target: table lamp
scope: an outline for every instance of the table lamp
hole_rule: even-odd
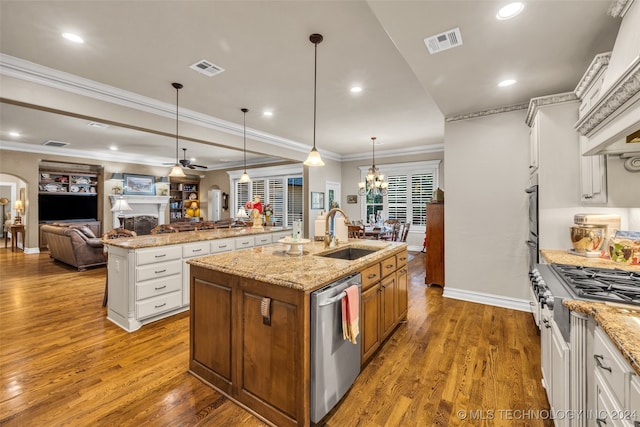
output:
[[[240,207],[236,215],[236,218],[248,218],[248,215],[246,211],[243,207]]]
[[[22,200],[16,200],[14,204],[14,208],[16,211],[16,215],[15,219],[14,224],[18,225],[22,224],[22,220],[21,215],[24,209],[24,206]]]
[[[132,209],[124,198],[120,197],[120,198],[116,199],[115,203],[111,210],[113,212],[117,212],[119,213],[118,218],[120,224],[120,228],[124,228],[124,217],[123,212],[126,211],[131,211]]]

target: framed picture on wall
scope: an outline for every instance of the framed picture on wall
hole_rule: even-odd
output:
[[[349,204],[353,204],[357,203],[357,195],[347,195],[347,203]]]
[[[311,192],[311,209],[324,209],[324,193],[322,192]]]
[[[146,175],[128,174],[124,174],[124,195],[155,195],[155,180],[154,176]]]

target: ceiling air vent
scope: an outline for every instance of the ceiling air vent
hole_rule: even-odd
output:
[[[60,148],[69,145],[69,143],[68,142],[64,142],[52,140],[48,140],[42,143],[44,144],[41,145],[55,147]]]
[[[437,53],[451,48],[459,46],[463,44],[461,34],[459,28],[454,28],[456,29],[449,30],[434,36],[431,36],[424,39],[425,44],[431,54]]]
[[[224,69],[206,60],[200,60],[189,67],[205,75],[210,77],[218,74],[224,71]]]

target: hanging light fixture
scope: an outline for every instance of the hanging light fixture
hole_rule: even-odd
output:
[[[179,162],[178,151],[179,150],[178,145],[178,96],[179,90],[184,87],[182,84],[173,82],[172,85],[176,90],[176,162],[169,175],[171,177],[177,178],[180,177],[186,177],[186,176]]]
[[[317,82],[317,45],[323,41],[323,36],[320,34],[311,34],[309,39],[315,46],[314,75],[314,108],[313,112],[314,116],[313,121],[313,147],[307,158],[303,164],[306,166],[324,166],[324,162],[323,162],[319,153],[316,148],[316,104]]]
[[[242,108],[241,110],[243,113],[243,142],[244,164],[244,171],[240,178],[239,182],[244,183],[248,183],[252,181],[246,171],[246,114],[249,110],[246,108]]]
[[[384,174],[380,174],[378,169],[375,165],[375,143],[376,137],[371,137],[373,154],[372,157],[372,165],[369,169],[364,182],[359,182],[358,186],[359,186],[358,194],[361,196],[369,195],[376,196],[380,195],[383,196],[387,195],[388,186],[388,182],[384,181]]]

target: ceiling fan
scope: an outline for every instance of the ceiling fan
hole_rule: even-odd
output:
[[[200,165],[194,164],[191,163],[191,160],[187,159],[186,158],[186,153],[187,149],[186,148],[182,148],[183,152],[183,159],[179,160],[179,162],[183,168],[184,167],[191,169],[201,168],[206,169],[207,169],[207,166]]]

